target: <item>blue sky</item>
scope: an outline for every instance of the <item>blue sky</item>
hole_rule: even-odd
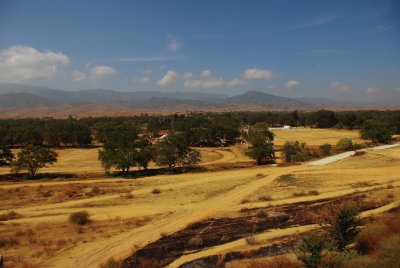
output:
[[[277,95],[293,97],[322,97],[346,100],[371,100],[400,97],[400,2],[383,0],[343,1],[255,1],[224,0],[214,1],[150,1],[118,1],[0,0],[0,82],[41,85],[68,90],[100,88],[128,91],[147,90],[190,91],[234,94],[251,90],[257,90]]]

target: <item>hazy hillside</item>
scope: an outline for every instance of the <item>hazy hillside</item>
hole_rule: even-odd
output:
[[[0,110],[18,109],[35,108],[39,107],[50,106],[49,107],[58,105],[60,102],[56,101],[31,94],[22,92],[23,93],[8,93],[0,94]]]
[[[272,95],[256,91],[251,91],[230,97],[219,94],[192,92],[170,92],[144,91],[124,92],[102,89],[91,89],[75,91],[66,91],[53,89],[46,87],[0,83],[0,108],[3,117],[24,117],[29,116],[36,117],[51,116],[64,117],[70,114],[77,116],[89,115],[93,116],[110,115],[123,115],[136,114],[140,112],[157,113],[196,111],[256,111],[269,110],[273,111],[329,109],[334,110],[346,110],[380,108],[368,105],[344,103],[323,99],[304,99],[300,100]],[[379,109],[391,108],[386,106]]]

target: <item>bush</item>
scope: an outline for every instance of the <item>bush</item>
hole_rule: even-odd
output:
[[[9,212],[4,214],[0,214],[0,221],[4,221],[16,219],[20,217],[20,216],[17,212],[13,211],[11,211]]]
[[[154,188],[151,193],[154,194],[160,194],[161,192],[161,190],[157,188]]]
[[[337,142],[336,147],[337,147],[339,151],[348,151],[353,150],[353,143],[351,139],[347,138],[342,138],[344,139],[341,139]]]
[[[306,145],[305,143],[301,143],[297,141],[288,141],[283,145],[283,149],[282,149],[285,162],[299,162],[306,161],[310,159],[311,159],[311,154],[306,149]]]
[[[274,199],[269,195],[267,195],[259,197],[259,201],[270,201]]]
[[[259,244],[259,242],[256,236],[248,236],[250,237],[246,237],[245,240],[248,245],[255,245]]]
[[[326,238],[322,235],[318,233],[312,233],[303,237],[302,237],[298,244],[296,245],[295,252],[298,258],[303,264],[306,268],[316,268],[322,257],[326,245],[325,242]]]
[[[329,156],[331,153],[332,146],[330,144],[327,143],[322,145],[321,144],[320,148],[322,151],[322,155],[325,156]]]
[[[121,267],[120,263],[119,263],[115,260],[113,259],[115,258],[110,258],[108,261],[100,266],[102,268],[117,268]]]
[[[89,217],[89,213],[86,211],[78,211],[80,212],[75,212],[70,215],[69,220],[71,223],[79,225],[84,225],[90,222]]]

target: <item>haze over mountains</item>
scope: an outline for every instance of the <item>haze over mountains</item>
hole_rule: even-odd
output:
[[[63,117],[70,115],[79,116],[106,116],[127,115],[144,112],[174,112],[197,111],[257,111],[268,110],[272,111],[303,110],[314,110],[323,108],[330,109],[363,109],[370,108],[375,104],[367,103],[345,103],[324,99],[295,99],[277,96],[255,91],[251,91],[231,97],[219,94],[192,92],[170,92],[148,91],[123,92],[101,89],[91,89],[75,91],[66,91],[53,89],[46,87],[0,83],[0,109],[2,117],[42,117],[46,116]],[[389,103],[380,105],[390,105]]]

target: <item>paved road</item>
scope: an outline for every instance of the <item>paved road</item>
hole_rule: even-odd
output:
[[[334,162],[342,160],[355,154],[357,152],[355,151],[349,151],[347,152],[346,152],[335,155],[318,160],[314,161],[308,163],[308,165],[317,166],[322,166],[333,163]],[[395,144],[387,145],[383,145],[360,150],[358,151],[366,151],[371,150],[373,151],[377,150],[381,150],[393,148],[399,146],[400,146],[400,142]]]

